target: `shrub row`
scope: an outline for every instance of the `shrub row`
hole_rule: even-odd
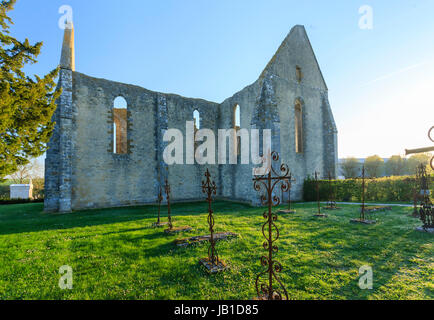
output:
[[[10,188],[9,185],[5,184],[0,184],[0,200],[9,199],[10,192]]]
[[[33,200],[29,199],[14,199],[12,200],[8,199],[6,200],[0,199],[0,205],[20,204],[35,203],[43,203],[44,201],[44,199],[37,199]]]
[[[388,177],[365,180],[365,201],[376,201],[380,202],[393,201],[413,201],[413,190],[416,181],[414,176],[397,176],[395,177]],[[347,179],[345,180],[332,180],[331,186],[336,194],[336,201],[355,201],[360,202],[362,199],[362,179]],[[303,193],[304,201],[316,201],[317,197],[316,192],[316,184],[314,180],[310,178],[304,181]],[[319,180],[319,192],[321,201],[326,201],[329,199],[330,185],[329,180]],[[433,194],[433,184],[431,184],[431,194]]]

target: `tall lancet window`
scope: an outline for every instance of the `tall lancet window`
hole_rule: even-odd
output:
[[[199,130],[200,130],[201,123],[200,122],[200,114],[198,110],[194,110],[193,114],[194,128],[194,148],[195,152],[198,146],[199,146],[199,142],[196,141],[196,135],[198,131]]]
[[[302,70],[300,66],[296,66],[296,78],[298,83],[302,83],[301,82],[303,78],[303,75]]]
[[[128,132],[128,127],[127,122],[128,124],[127,104],[126,100],[122,97],[118,97],[114,100],[113,113],[113,154],[128,154],[128,144],[127,140]]]
[[[193,113],[194,124],[195,132],[195,134],[197,130],[200,130],[200,114],[198,110],[195,110]]]
[[[237,134],[241,127],[241,122],[240,107],[237,103],[234,107],[233,112],[233,124],[235,132],[236,135],[234,140],[235,146],[234,150],[236,150],[237,155],[240,155],[241,151],[241,137],[237,135]]]
[[[296,152],[299,153],[303,153],[303,117],[302,102],[298,98],[295,103],[295,144]]]

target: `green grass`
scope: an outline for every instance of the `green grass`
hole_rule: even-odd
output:
[[[197,261],[207,255],[207,245],[188,248],[178,248],[172,243],[177,237],[206,234],[206,202],[191,204],[179,204],[172,207],[176,226],[187,225],[194,227],[194,232],[178,236],[166,236],[162,229],[150,228],[156,218],[156,207],[152,206],[86,211],[63,215],[44,214],[42,204],[35,204],[0,206],[0,299],[250,299],[255,296],[255,277],[263,270],[258,259],[264,252],[260,230],[263,223],[262,213],[264,209],[226,202],[214,203],[217,231],[232,231],[240,234],[240,238],[216,244],[221,258],[232,267],[228,272],[212,276],[205,273]],[[390,211],[373,215],[379,222],[375,225],[360,225],[348,223],[350,219],[358,216],[358,206],[344,206],[343,210],[330,212],[327,219],[314,218],[315,204],[296,204],[296,215],[279,216],[277,223],[281,233],[276,258],[285,267],[280,275],[291,299],[434,299],[434,278],[433,235],[418,232],[413,229],[421,224],[419,220],[409,217],[412,208],[394,208]],[[374,273],[374,290],[361,290],[358,286],[358,269],[364,265],[371,265]],[[74,269],[72,290],[59,290],[59,267],[63,265],[69,265]]]

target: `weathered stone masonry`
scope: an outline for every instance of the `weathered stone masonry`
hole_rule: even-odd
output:
[[[220,104],[198,99],[185,98],[177,95],[153,92],[139,87],[91,77],[75,71],[74,62],[74,34],[72,29],[65,30],[59,85],[64,90],[58,101],[58,107],[53,118],[56,122],[55,130],[50,142],[46,162],[46,191],[45,210],[52,212],[66,212],[82,209],[146,204],[156,202],[158,191],[167,176],[172,186],[172,197],[174,201],[187,201],[202,200],[201,183],[207,167],[218,183],[218,198],[258,204],[258,193],[252,189],[252,165],[179,165],[167,166],[163,160],[163,151],[167,144],[163,142],[163,132],[169,128],[177,128],[185,134],[186,121],[192,121],[194,109],[200,112],[201,127],[213,130],[217,136],[218,129],[234,128],[233,106],[239,105],[241,112],[241,128],[272,129],[272,148],[280,153],[282,161],[288,164],[297,181],[292,191],[294,199],[301,199],[303,179],[317,170],[325,176],[329,172],[335,177],[337,160],[337,132],[328,98],[328,91],[304,27],[296,26],[291,31],[257,81]],[[113,154],[113,102],[117,96],[122,96],[128,104],[127,127],[128,152],[124,154]],[[303,153],[297,153],[295,149],[295,103],[297,99],[302,102]]]

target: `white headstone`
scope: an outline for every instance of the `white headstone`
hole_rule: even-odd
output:
[[[30,184],[14,184],[10,185],[10,199],[32,199],[33,197],[32,192],[33,194],[33,185],[31,181],[30,180]]]

